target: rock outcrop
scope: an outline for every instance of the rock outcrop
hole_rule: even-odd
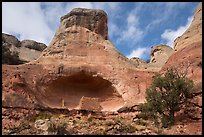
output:
[[[187,46],[192,45],[192,44],[197,42],[202,41],[202,2],[200,2],[197,7],[195,12],[194,15],[192,22],[188,29],[185,31],[183,35],[175,39],[174,44],[174,49],[177,51],[182,49]]]
[[[133,65],[128,59],[116,50],[112,43],[108,40],[107,23],[107,17],[106,13],[100,10],[82,9],[78,8],[71,11],[71,12],[61,18],[61,24],[49,46],[45,49],[37,60],[20,66],[4,66],[2,73],[3,77],[14,77],[15,73],[18,73],[25,81],[24,85],[21,89],[27,95],[30,97],[26,101],[34,102],[33,106],[43,106],[49,108],[65,108],[70,110],[75,109],[80,109],[80,102],[84,100],[83,98],[91,100],[92,99],[98,99],[98,106],[101,106],[100,111],[116,111],[120,108],[138,104],[144,102],[145,98],[145,90],[150,84],[153,72],[140,70]],[[11,88],[7,88],[6,80],[2,82],[5,83],[3,90],[5,98],[13,92],[7,92],[11,90],[17,94],[18,94],[19,86]],[[19,104],[8,104],[13,107],[23,105],[20,107],[28,107],[19,102]],[[8,100],[3,100],[4,107],[6,105]],[[88,101],[85,100],[85,104],[89,104]],[[84,107],[82,104],[82,108],[91,108],[89,107]]]
[[[14,36],[8,34],[2,33],[2,49],[5,45],[11,53],[16,52],[18,55],[20,62],[23,62],[18,64],[20,64],[28,62],[35,60],[40,56],[42,52],[47,46],[45,44],[41,43],[31,40],[26,40],[20,41]]]
[[[194,19],[191,24],[190,26],[182,36],[176,40],[175,45],[175,50],[178,50],[170,56],[166,63],[162,68],[160,72],[161,73],[163,73],[168,69],[172,68],[178,70],[178,72],[185,74],[187,77],[194,81],[194,91],[193,89],[194,98],[190,101],[193,101],[191,103],[187,104],[185,112],[192,118],[196,119],[201,119],[202,117],[202,104],[200,103],[202,99],[202,47],[202,3],[199,3],[194,15]],[[187,38],[185,40],[185,37],[189,37]]]
[[[167,61],[170,56],[174,53],[174,50],[170,47],[166,45],[160,44],[161,45],[156,45],[151,48],[151,55],[150,62],[145,62],[142,60],[138,58],[134,58],[136,57],[130,59],[130,60],[136,67],[140,69],[144,69],[150,71],[159,72],[164,65]]]
[[[20,42],[20,47],[24,47],[30,49],[36,50],[37,51],[41,51],[42,52],[47,46],[45,44],[37,42],[33,40],[24,40]]]
[[[162,45],[157,45],[153,47],[152,46],[151,52],[151,56],[150,63],[154,64],[156,68],[157,65],[157,67],[161,67],[165,64],[169,57],[173,54],[174,50],[170,47],[166,45],[164,45],[160,44]]]
[[[140,67],[148,64],[146,63],[148,62],[146,62],[141,59],[137,57],[134,57],[129,60],[134,63],[136,66],[136,67]]]
[[[180,71],[187,74],[190,79],[194,80],[195,85],[193,91],[194,96],[182,111],[194,120],[202,120],[202,35],[193,33],[200,32],[200,28],[202,20],[198,19],[202,11],[202,7],[200,3],[195,14],[194,21],[184,35],[189,35],[186,40],[183,35],[176,40],[175,52],[169,47],[165,45],[159,45],[152,48],[151,53],[151,58],[150,63],[146,63],[138,58],[128,59],[115,49],[114,45],[109,41],[108,36],[107,17],[106,13],[100,10],[81,9],[81,8],[74,9],[69,13],[61,18],[61,23],[49,46],[45,50],[43,44],[37,44],[33,41],[24,41],[20,42],[14,37],[2,34],[2,38],[6,36],[8,42],[4,39],[4,43],[15,49],[22,50],[29,49],[29,56],[32,57],[31,52],[41,52],[39,58],[28,63],[19,65],[10,65],[2,64],[2,118],[3,128],[6,129],[18,127],[27,118],[31,118],[36,115],[41,111],[61,112],[70,113],[78,112],[82,110],[95,111],[94,113],[102,112],[119,113],[127,111],[138,111],[137,106],[145,101],[145,92],[152,82],[152,77],[156,72],[163,73],[168,69],[175,68]],[[35,126],[40,129],[48,129],[44,121],[36,121]],[[199,132],[200,134],[202,126],[199,126]]]
[[[8,44],[8,46],[11,45],[15,45],[13,46],[19,47],[19,44],[20,42],[15,36],[3,33],[2,34],[2,41]]]
[[[168,60],[166,64],[163,66],[162,71],[166,70],[168,68],[177,68],[181,70],[179,71],[186,71],[188,77],[197,82],[202,82],[201,75],[202,77],[202,3],[199,3],[194,15],[194,18],[190,26],[183,35],[177,38],[176,40],[177,42],[174,47],[176,51],[176,52],[171,55]],[[183,38],[187,36],[188,37],[187,39]]]
[[[80,101],[79,104],[78,109],[84,110],[88,110],[101,111],[102,107],[101,108],[99,98],[87,97],[85,97],[83,96]]]
[[[107,14],[102,10],[93,10],[89,9],[75,8],[69,13],[68,14],[61,17],[61,25],[62,23],[64,27],[67,28],[74,26],[74,25],[79,26],[86,28],[91,31],[101,35],[104,39],[108,39],[108,35],[107,18]]]

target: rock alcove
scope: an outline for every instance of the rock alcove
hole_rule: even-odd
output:
[[[116,89],[112,84],[110,81],[106,80],[99,76],[95,75],[87,74],[82,72],[78,72],[78,73],[67,76],[60,77],[48,84],[45,88],[40,88],[44,90],[44,92],[40,92],[45,94],[47,99],[42,102],[44,103],[50,107],[59,108],[64,107],[70,109],[90,109],[90,105],[92,110],[98,110],[111,111],[120,107],[124,104],[124,102],[121,95],[119,95]],[[81,106],[79,102],[82,102],[86,104],[85,106]],[[90,103],[94,101],[95,99],[95,103],[91,104]]]

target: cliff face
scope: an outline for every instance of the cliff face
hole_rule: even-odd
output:
[[[181,73],[186,74],[186,76],[194,81],[194,89],[193,91],[195,95],[193,99],[191,101],[186,107],[186,112],[191,112],[191,113],[190,117],[196,119],[201,119],[202,117],[202,85],[202,34],[202,3],[199,3],[194,15],[194,18],[190,26],[182,36],[176,39],[174,49],[175,47],[176,52],[171,55],[164,66],[162,68],[160,72],[160,73],[164,73],[167,69],[173,68],[178,70]]]
[[[166,64],[163,68],[162,70],[173,67],[180,68],[181,70],[189,68],[188,69],[188,77],[198,82],[202,82],[201,78],[202,74],[202,3],[199,3],[194,15],[193,20],[190,26],[183,35],[179,37],[175,40],[175,44],[174,47],[176,51],[176,52],[171,55]]]
[[[174,44],[174,49],[177,51],[183,49],[183,48],[193,44],[194,43],[201,41],[202,41],[202,4],[201,1],[198,5],[194,14],[193,20],[191,24],[187,30],[185,31],[183,35],[175,39]]]
[[[36,115],[38,110],[59,110],[67,111],[72,110],[73,113],[77,109],[82,110],[107,111],[116,111],[121,112],[127,109],[134,109],[139,104],[145,102],[145,92],[152,82],[152,77],[155,72],[164,73],[167,69],[174,68],[182,72],[185,72],[190,79],[194,80],[195,86],[193,91],[195,95],[189,104],[187,104],[184,113],[188,112],[189,116],[193,119],[200,120],[202,116],[202,37],[199,36],[202,34],[202,19],[200,15],[202,11],[202,7],[200,3],[195,13],[194,20],[188,30],[179,38],[175,41],[175,51],[166,45],[158,45],[153,47],[151,51],[151,59],[149,63],[144,62],[138,58],[128,59],[116,50],[114,46],[108,39],[107,14],[104,11],[78,8],[73,10],[68,14],[61,17],[61,23],[49,46],[45,49],[44,44],[38,43],[29,40],[19,41],[15,37],[2,34],[3,41],[2,43],[19,52],[20,57],[30,62],[25,64],[17,65],[2,65],[2,122],[5,128],[14,127],[24,120],[32,115]],[[27,58],[23,56],[28,54]]]
[[[142,71],[136,68],[126,57],[119,53],[108,39],[107,17],[106,13],[100,10],[82,9],[78,8],[71,11],[71,12],[61,18],[61,24],[49,46],[45,49],[37,60],[24,65],[8,67],[8,66],[3,67],[3,77],[11,77],[10,81],[12,84],[12,79],[17,71],[20,78],[25,80],[24,86],[21,90],[29,94],[32,99],[28,99],[42,106],[52,108],[82,109],[79,107],[87,108],[79,102],[81,101],[89,106],[89,100],[98,100],[98,105],[102,111],[116,111],[121,108],[138,104],[145,101],[145,90],[150,84],[153,73],[154,72]],[[14,92],[19,89],[15,86],[9,90],[6,86],[8,82],[4,81],[5,85],[4,91],[4,96],[8,95],[6,91],[11,90]],[[9,101],[5,98],[2,103],[7,106]],[[12,104],[13,107],[25,104]],[[12,97],[11,92],[8,96]],[[8,69],[11,73],[8,73]],[[85,98],[83,101],[82,97]]]
[[[102,110],[107,111],[115,111],[125,105],[135,104],[144,101],[144,89],[149,83],[145,80],[147,77],[151,77],[152,73],[144,72],[136,70],[135,66],[130,63],[128,59],[118,52],[112,44],[107,38],[108,37],[107,26],[107,16],[102,10],[78,9],[74,9],[69,13],[61,18],[61,24],[54,37],[49,47],[43,51],[42,56],[35,62],[38,64],[53,66],[46,70],[51,71],[55,73],[51,75],[53,78],[49,80],[54,82],[48,86],[47,84],[45,89],[52,85],[56,86],[49,89],[56,89],[52,91],[48,90],[44,91],[44,87],[39,87],[39,90],[42,90],[41,93],[48,92],[52,92],[59,95],[59,97],[65,93],[67,94],[65,101],[69,98],[73,98],[71,102],[66,102],[68,108],[73,109],[78,105],[79,101],[82,96],[87,97],[99,98],[100,105],[102,106]],[[55,83],[62,83],[68,81],[73,85],[66,85],[63,89],[59,89]],[[58,79],[56,73],[59,73],[63,78]],[[59,106],[58,100],[54,106]],[[134,83],[138,80],[141,85]],[[141,77],[140,74],[145,74],[145,77]],[[133,99],[138,95],[138,100]],[[48,102],[53,102],[50,98]],[[93,20],[91,22],[87,21],[91,19]],[[64,70],[59,71],[61,67]],[[83,81],[86,81],[83,85]]]

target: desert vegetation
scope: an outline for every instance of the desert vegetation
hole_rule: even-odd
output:
[[[139,107],[141,111],[141,112],[137,117],[145,119],[152,119],[157,126],[161,125],[163,127],[168,127],[174,124],[174,119],[175,113],[181,109],[182,104],[186,103],[188,98],[192,98],[192,93],[191,93],[193,86],[193,81],[188,79],[185,75],[178,73],[178,71],[174,69],[170,69],[162,76],[161,74],[157,74],[154,76],[152,85],[146,90],[146,101],[145,103],[140,105]]]

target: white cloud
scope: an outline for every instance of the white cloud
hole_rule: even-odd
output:
[[[74,8],[86,8],[90,9],[94,8],[93,5],[93,3],[89,2],[70,2],[72,3],[69,2],[67,3],[66,4],[66,9],[67,9],[69,10],[65,13],[67,13],[73,9]]]
[[[146,53],[148,49],[144,47],[143,48],[139,48],[135,50],[133,50],[129,55],[125,56],[130,59],[134,57],[142,58],[145,53]]]
[[[65,14],[66,14],[66,7],[62,6],[65,4],[61,2],[58,3],[54,2],[43,2],[42,4],[41,2],[41,6],[44,8],[41,8],[44,14],[44,18],[47,23],[51,28],[55,28],[55,30],[58,26],[59,28],[60,21],[59,21],[61,16]]]
[[[117,43],[126,42],[126,45],[129,47],[133,47],[139,42],[143,39],[145,33],[140,26],[141,20],[139,19],[140,13],[143,8],[145,4],[144,2],[136,2],[138,3],[134,3],[134,8],[130,11],[126,13],[128,13],[127,17],[123,16],[123,18],[126,18],[126,24],[124,26],[126,27],[120,27],[121,32],[119,32],[120,35],[117,41]]]
[[[177,12],[178,9],[181,8],[185,7],[188,3],[186,2],[158,2],[160,3],[155,2],[154,4],[153,2],[151,6],[150,6],[153,11],[154,10],[154,12],[149,13],[154,17],[154,20],[152,21],[146,26],[145,31],[147,32],[154,28],[156,28],[154,27],[169,19],[169,17],[171,17],[176,16]],[[155,10],[153,9],[156,9],[159,8],[159,10]]]
[[[187,2],[165,2],[164,5],[168,8],[172,8],[172,9],[176,7],[184,7],[189,3]]]
[[[132,25],[128,26],[128,28],[124,31],[122,31],[121,35],[122,34],[120,38],[121,41],[130,41],[131,43],[135,43],[135,44],[140,40],[141,40],[143,35],[143,31],[139,28]]]
[[[172,47],[173,47],[174,41],[178,36],[180,36],[187,30],[191,23],[193,18],[193,16],[192,16],[188,18],[186,25],[182,26],[181,26],[177,29],[175,30],[167,29],[162,33],[161,38],[166,41],[167,41],[166,44]]]
[[[113,35],[118,36],[119,36],[118,30],[119,30],[118,26],[112,22],[111,21],[108,25],[108,32],[110,37],[115,36]]]
[[[93,4],[94,8],[103,10],[108,11],[112,11],[113,12],[121,7],[120,6],[121,3],[117,2],[93,2]]]
[[[11,2],[7,3],[3,3],[2,8],[2,32],[12,34],[19,34],[20,38],[20,40],[27,39],[32,39],[36,41],[42,42],[46,44],[48,44],[51,39],[51,38],[54,33],[54,31],[50,29],[45,20],[41,9],[40,7],[40,3],[32,2],[33,3],[14,2]]]
[[[108,6],[109,6],[111,10],[117,10],[119,8],[121,3],[117,2],[106,2]]]
[[[90,2],[44,2],[40,4],[45,7],[42,8],[42,11],[43,9],[45,19],[48,24],[52,28],[55,30],[59,27],[60,21],[60,17],[68,13],[74,8],[89,8],[89,9],[93,8],[93,4]]]
[[[3,2],[2,9],[2,32],[10,34],[17,36],[18,35],[20,40],[27,39],[32,39],[39,42],[42,42],[48,45],[54,35],[54,34],[60,23],[60,17],[68,13],[74,8],[87,8],[91,9],[93,8],[97,9],[98,8],[107,11],[109,11],[109,15],[114,18],[114,14],[118,14],[116,9],[120,8],[120,3],[104,2],[49,2],[25,2],[27,3],[19,2]],[[113,20],[115,19],[109,19],[109,23],[111,23],[112,24],[110,29],[112,33],[111,34],[111,35],[115,33],[117,29],[117,25],[113,25]]]
[[[134,11],[133,9],[133,11],[129,13],[127,18],[126,21],[127,25],[126,27],[122,29],[123,28],[119,28],[123,31],[120,34],[120,36],[118,42],[125,41],[129,41],[131,45],[127,45],[130,47],[134,46],[135,44],[141,40],[142,40],[144,32],[143,32],[139,26],[139,20],[136,13]]]
[[[138,24],[138,18],[136,18],[134,14],[133,15],[132,13],[128,15],[127,21],[128,25],[133,25],[136,24],[134,25]]]

